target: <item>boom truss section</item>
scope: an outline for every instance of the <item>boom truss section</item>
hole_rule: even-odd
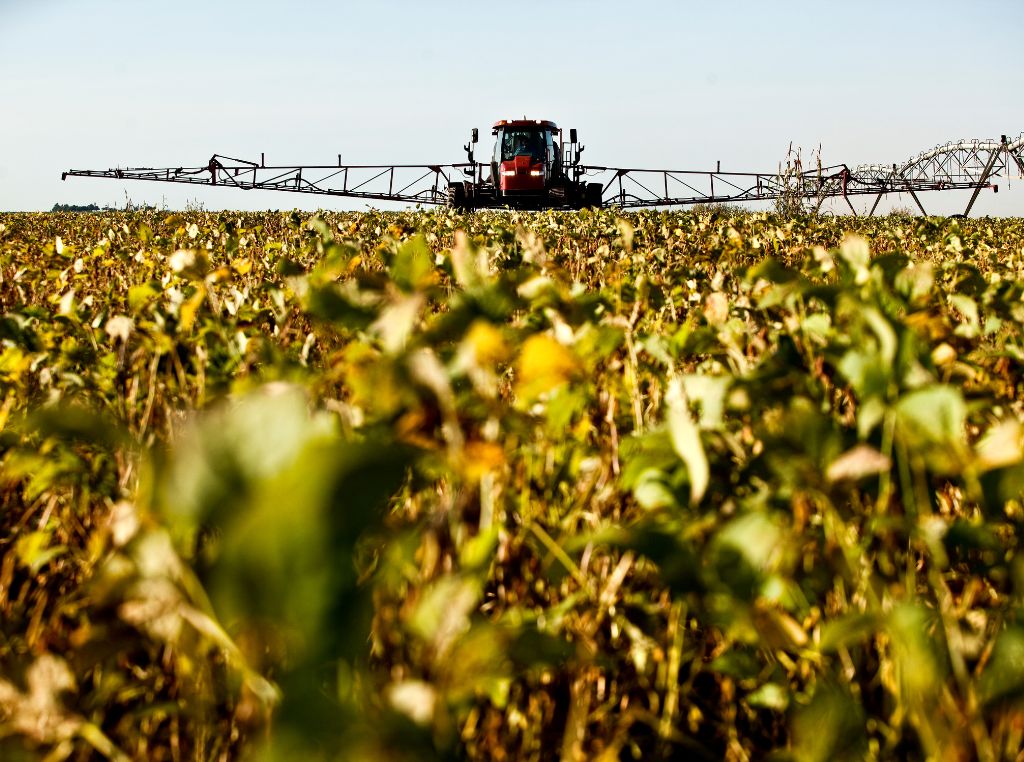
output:
[[[580,168],[587,180],[601,182],[603,186],[602,205],[634,208],[711,203],[729,203],[776,200],[786,198],[804,199],[818,207],[828,198],[855,196],[908,191],[912,193],[935,190],[986,188],[986,184],[968,180],[956,182],[921,179],[893,181],[859,176],[842,164],[789,174],[678,170],[633,169],[586,166]]]
[[[588,181],[603,183],[602,204],[626,208],[777,200],[783,198],[805,199],[818,209],[826,198],[843,197],[856,215],[849,196],[876,195],[870,214],[874,213],[882,197],[891,193],[909,193],[925,214],[918,192],[947,190],[975,190],[964,214],[969,213],[982,188],[998,189],[991,180],[1014,173],[1024,177],[1024,135],[1011,142],[1004,135],[1000,141],[977,140],[952,142],[921,153],[900,165],[861,165],[852,170],[844,164],[803,171],[768,173],[613,168],[598,166],[581,166],[575,169]]]
[[[85,177],[127,180],[138,180],[236,188],[242,190],[265,190],[295,192],[371,200],[426,204],[440,204],[448,201],[447,188],[450,182],[479,181],[480,164],[395,165],[341,165],[268,165],[215,154],[206,166],[167,168],[122,168],[103,170],[70,170],[62,174],[62,179],[69,177]]]

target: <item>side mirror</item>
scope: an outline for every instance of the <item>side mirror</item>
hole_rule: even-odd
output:
[[[472,143],[477,143],[479,139],[479,133],[478,128],[473,128],[471,133],[472,137]]]
[[[577,132],[576,128],[570,128],[570,143],[574,144],[578,142]]]

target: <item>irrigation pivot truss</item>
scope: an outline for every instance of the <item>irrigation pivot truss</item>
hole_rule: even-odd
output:
[[[797,197],[818,209],[826,199],[842,197],[855,215],[850,196],[876,196],[868,215],[874,214],[883,195],[908,192],[924,214],[919,192],[963,189],[974,190],[964,214],[969,214],[982,188],[999,189],[993,180],[1013,174],[1024,177],[1024,134],[1015,139],[956,141],[922,152],[902,164],[848,166],[844,164],[776,172],[736,172],[623,168],[574,164],[567,154],[565,166],[575,182],[601,183],[601,206],[631,208],[765,201]],[[468,182],[484,187],[490,182],[488,165],[477,162],[413,165],[341,165],[340,156],[336,165],[269,165],[215,154],[205,165],[196,167],[69,170],[61,176],[153,181],[227,187],[245,190],[273,190],[377,201],[392,201],[428,205],[449,203],[449,186]],[[557,207],[565,203],[554,195],[539,206]],[[503,206],[503,198],[492,195],[486,206]]]
[[[1014,173],[1024,177],[1024,139],[1024,134],[1011,142],[1004,135],[999,142],[978,140],[951,142],[923,152],[900,165],[861,165],[852,170],[844,164],[792,172],[756,173],[711,171],[630,169],[583,165],[577,169],[589,180],[603,184],[603,205],[624,208],[772,200],[797,196],[810,202],[818,209],[826,198],[843,197],[855,215],[849,196],[876,196],[868,215],[873,214],[883,196],[892,193],[909,193],[922,212],[927,214],[917,194],[926,191],[965,189],[974,191],[964,213],[968,215],[982,188],[999,189],[991,180]]]
[[[901,166],[861,165],[854,170],[854,175],[867,181],[880,183],[884,187],[892,187],[904,182],[973,183],[974,191],[964,214],[969,213],[982,187],[993,177],[1008,177],[1012,171],[1019,177],[1024,176],[1024,133],[1011,142],[1005,134],[999,141],[977,140],[950,142],[922,152],[910,159]]]

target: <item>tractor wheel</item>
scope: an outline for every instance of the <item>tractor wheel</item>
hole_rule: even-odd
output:
[[[600,208],[602,204],[603,185],[600,183],[587,183],[584,192],[583,204],[584,208]]]
[[[452,183],[448,185],[447,191],[448,205],[454,209],[463,210],[467,209],[465,186],[461,183]]]

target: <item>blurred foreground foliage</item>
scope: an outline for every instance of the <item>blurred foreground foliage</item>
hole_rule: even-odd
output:
[[[1017,554],[1024,513],[1024,421],[1020,372],[1024,362],[1024,221],[1010,220],[784,218],[705,208],[687,213],[219,213],[0,214],[0,756],[4,759],[657,759],[1014,759],[1024,740],[1024,556]]]

